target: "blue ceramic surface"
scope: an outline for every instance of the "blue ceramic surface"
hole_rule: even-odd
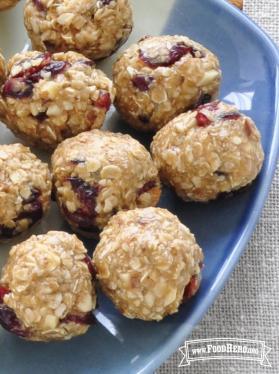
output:
[[[119,314],[105,297],[99,297],[100,310],[106,318],[105,324],[109,324],[111,331],[117,331],[116,337],[107,331],[102,325],[98,324],[85,335],[68,342],[46,344],[25,342],[1,330],[0,337],[0,372],[5,374],[56,373],[78,374],[97,373],[149,373],[158,367],[186,338],[205,313],[224,285],[245,247],[252,233],[268,193],[275,168],[279,146],[278,99],[278,51],[267,36],[244,15],[235,8],[221,0],[187,0],[169,1],[167,14],[164,13],[168,0],[154,1],[143,0],[141,4],[142,25],[136,26],[135,35],[151,33],[185,34],[208,47],[220,57],[223,73],[221,97],[229,102],[237,104],[239,108],[255,120],[261,132],[266,158],[262,173],[249,190],[239,193],[229,199],[223,199],[207,204],[184,203],[170,191],[165,189],[160,204],[174,213],[192,230],[205,253],[205,266],[201,288],[197,296],[176,314],[159,323],[149,323],[126,319]],[[116,113],[111,112],[107,127],[114,130],[124,126]],[[148,139],[124,127],[125,131],[148,143]],[[154,16],[163,19],[163,28],[154,26]],[[110,62],[105,62],[102,67],[108,72]],[[92,250],[93,242],[87,242],[87,247]],[[49,224],[41,228],[54,228]],[[160,2],[164,11],[160,12]],[[61,222],[59,229],[65,228]]]

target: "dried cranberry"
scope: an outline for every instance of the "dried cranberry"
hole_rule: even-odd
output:
[[[192,47],[186,45],[182,42],[179,42],[171,47],[169,50],[169,55],[164,59],[161,58],[157,56],[155,57],[151,57],[149,56],[142,50],[139,51],[139,57],[145,64],[151,68],[163,67],[167,67],[172,65],[178,61],[184,56],[190,53],[192,57],[195,57],[195,54],[196,50]]]
[[[72,315],[70,314],[67,316],[62,320],[60,321],[63,323],[73,322],[78,324],[82,324],[91,325],[95,323],[95,318],[91,312],[89,312],[82,316],[76,315]]]
[[[51,54],[48,52],[46,52],[46,53],[38,55],[37,59],[38,58],[42,58],[42,60],[40,64],[35,66],[32,66],[26,69],[21,71],[17,74],[12,77],[15,78],[25,78],[26,80],[30,80],[33,82],[38,82],[39,78],[40,80],[40,75],[37,73],[40,73],[43,68],[50,63],[51,59]]]
[[[9,293],[10,293],[10,291],[7,287],[3,286],[0,286],[0,304],[3,303],[4,296]]]
[[[80,228],[84,230],[92,231],[96,214],[95,210],[96,204],[96,198],[99,192],[99,186],[92,186],[81,179],[76,177],[71,177],[67,179],[71,184],[72,188],[76,194],[82,206],[74,212],[70,212],[64,205],[63,210],[68,219],[74,223]]]
[[[3,95],[12,97],[17,98],[21,98],[30,97],[33,92],[34,84],[38,82],[42,77],[42,72],[51,72],[51,75],[54,76],[64,71],[69,64],[63,61],[51,61],[51,54],[48,52],[36,57],[43,59],[39,65],[33,66],[21,71],[15,75],[11,78],[7,80],[3,88]],[[38,121],[46,119],[45,114],[39,114]]]
[[[238,112],[234,112],[230,113],[225,113],[220,115],[219,118],[225,120],[236,120],[240,118],[241,116],[242,115]]]
[[[154,180],[152,180],[148,182],[143,185],[143,187],[141,187],[138,191],[138,195],[144,194],[145,193],[152,189],[156,186],[157,182]]]
[[[100,92],[99,97],[95,102],[95,105],[100,108],[104,108],[107,112],[108,111],[111,105],[111,101],[110,94],[106,92]]]
[[[59,74],[63,72],[69,65],[69,63],[62,61],[51,61],[49,64],[44,67],[42,71],[45,72],[51,72],[51,75],[54,76]]]
[[[43,211],[41,202],[38,200],[39,201],[35,201],[30,204],[29,203],[28,209],[20,213],[17,219],[18,220],[25,219],[29,219],[32,221],[32,225],[33,224],[41,219],[43,215]]]
[[[200,112],[198,112],[196,116],[197,123],[199,127],[206,127],[210,125],[211,124],[211,120],[204,114]]]
[[[41,193],[42,192],[38,189],[34,188],[32,188],[30,196],[26,199],[24,200],[24,204],[27,204],[35,202],[40,197]]]
[[[134,86],[134,87],[138,88],[141,91],[148,91],[149,87],[153,81],[154,79],[154,78],[150,76],[136,75],[132,78],[132,82]]]
[[[94,277],[95,279],[95,275],[96,273],[91,260],[89,256],[87,254],[84,259],[84,262],[87,264],[88,268],[89,271],[93,279]]]
[[[3,87],[3,91],[2,92],[4,97],[22,98],[26,98],[31,96],[33,91],[33,83],[30,81],[26,80],[23,78],[9,78],[5,83]]]
[[[200,284],[199,277],[196,275],[194,275],[190,280],[190,281],[186,286],[184,290],[184,292],[182,302],[185,302],[193,296],[195,295],[198,290]]]
[[[44,4],[41,4],[43,3],[39,0],[32,0],[33,2],[33,3],[37,9],[38,11],[42,12],[46,10]]]
[[[27,330],[23,328],[22,324],[21,324],[13,310],[7,306],[1,303],[0,308],[0,323],[4,329],[8,330],[10,332],[22,337],[26,337],[29,335]]]
[[[92,226],[96,215],[95,213],[89,214],[80,208],[78,209],[74,212],[70,212],[64,204],[62,208],[65,215],[68,219],[68,220],[76,225],[82,230],[86,230],[91,231]]]
[[[42,122],[46,120],[47,118],[48,120],[48,117],[46,113],[47,112],[39,112],[38,114],[33,117],[35,118],[40,122]]]

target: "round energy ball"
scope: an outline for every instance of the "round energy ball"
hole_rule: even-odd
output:
[[[0,86],[1,86],[5,79],[6,73],[5,60],[2,54],[0,52]]]
[[[111,219],[101,234],[101,239],[94,252],[93,261],[97,277],[103,290],[113,302],[120,312],[129,318],[136,318],[146,320],[161,320],[166,316],[177,312],[180,305],[197,292],[200,284],[203,256],[202,251],[196,242],[194,235],[171,213],[165,209],[155,208],[146,208],[120,212]]]
[[[95,236],[107,223],[110,217],[118,211],[156,205],[160,197],[160,183],[157,170],[148,151],[137,141],[128,135],[92,130],[94,131],[83,133],[60,144],[52,156],[52,165],[53,179],[57,202],[63,215],[74,230],[88,236]]]
[[[221,193],[228,193],[239,189],[250,184],[256,178],[262,167],[264,156],[260,134],[251,118],[240,113],[235,106],[216,101],[199,107],[195,110],[181,115],[174,119],[155,135],[151,147],[154,160],[159,170],[162,180],[167,181],[181,198],[185,200],[192,200],[204,202],[214,199]]]
[[[8,261],[3,270],[0,282],[0,324],[9,331],[28,340],[37,341],[66,340],[85,333],[93,322],[93,317],[91,311],[96,307],[96,297],[92,274],[92,264],[81,241],[76,236],[63,232],[51,231],[44,235],[32,236],[27,240],[13,247],[10,252]]]
[[[8,9],[16,5],[19,1],[20,0],[0,0],[0,11]]]
[[[39,221],[49,208],[51,192],[51,179],[49,170],[47,164],[42,162],[26,147],[20,144],[13,144],[9,145],[0,145],[0,239],[7,239],[15,236],[26,230],[35,223]]]
[[[91,61],[80,54],[73,52],[51,54],[32,51],[15,55],[8,63],[8,77],[2,88],[2,96],[5,107],[5,123],[16,135],[22,137],[29,143],[49,148],[54,148],[64,139],[75,135],[81,132],[101,127],[112,102],[114,98],[114,90],[111,82],[103,72],[94,68]]]
[[[27,0],[25,7],[24,16],[25,26],[32,43],[33,49],[53,52],[73,50],[81,53],[89,58],[94,60],[106,57],[110,55],[122,45],[128,38],[131,32],[133,26],[132,11],[129,0],[61,0],[58,2],[47,0]]]
[[[113,78],[116,90],[116,107],[126,121],[132,126],[141,131],[157,131],[177,115],[201,103],[209,102],[217,97],[221,78],[221,73],[217,57],[201,45],[184,36],[159,36],[144,38],[127,49],[114,65],[113,70]]]

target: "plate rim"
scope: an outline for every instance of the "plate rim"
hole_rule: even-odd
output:
[[[206,0],[209,4],[220,8],[229,13],[247,26],[267,48],[276,62],[276,77],[273,88],[275,93],[273,102],[277,103],[274,107],[274,135],[270,145],[268,162],[265,169],[264,178],[261,187],[256,196],[251,211],[250,219],[245,228],[237,240],[234,249],[231,254],[225,261],[219,272],[209,293],[204,298],[203,302],[197,306],[195,314],[182,323],[178,330],[156,354],[153,353],[152,359],[143,367],[136,374],[147,374],[153,372],[170,357],[193,331],[187,327],[187,325],[196,326],[201,320],[224,288],[246,247],[255,229],[256,225],[259,220],[270,190],[275,172],[279,155],[279,50],[275,43],[261,27],[248,16],[233,5],[224,0]]]

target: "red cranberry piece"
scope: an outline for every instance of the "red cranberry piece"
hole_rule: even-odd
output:
[[[6,287],[1,285],[0,288],[0,304],[3,303],[4,296],[9,293],[10,293],[10,290]]]
[[[186,285],[183,296],[182,302],[186,302],[189,299],[195,295],[198,290],[200,284],[200,280],[199,276],[195,275],[193,275],[189,283]]]
[[[104,108],[107,112],[108,111],[111,105],[111,101],[110,94],[106,92],[100,92],[99,97],[95,103],[96,106],[100,108]]]
[[[28,81],[23,78],[11,78],[6,81],[6,82],[3,87],[3,91],[2,92],[4,97],[11,97],[20,99],[21,98],[26,98],[31,96],[33,91],[33,86],[32,82]]]
[[[42,12],[46,10],[44,4],[41,4],[43,3],[39,0],[32,0],[33,2],[33,3],[39,12]]]
[[[141,91],[148,91],[149,87],[153,81],[154,79],[154,78],[150,76],[136,75],[132,78],[132,82],[134,86],[135,87]]]
[[[183,42],[179,42],[171,47],[169,51],[169,54],[165,60],[163,60],[157,57],[151,57],[145,54],[143,50],[139,50],[139,57],[145,64],[151,68],[163,67],[167,67],[172,65],[178,61],[184,56],[187,54],[191,54],[192,57],[195,57],[195,51],[193,47],[186,46]]]
[[[42,58],[42,60],[40,64],[35,66],[32,66],[28,68],[25,70],[20,71],[19,73],[13,76],[13,78],[20,78],[24,77],[26,80],[30,80],[34,83],[38,82],[40,78],[40,74],[39,74],[44,67],[50,63],[51,59],[51,54],[49,52],[42,54],[38,55],[37,59],[38,58]]]
[[[240,118],[241,116],[242,115],[238,112],[234,112],[230,113],[227,113],[220,115],[220,118],[224,120],[236,120]]]
[[[29,204],[28,210],[26,210],[20,213],[17,219],[17,220],[24,219],[29,219],[32,221],[32,225],[33,224],[41,219],[43,215],[43,211],[41,202],[38,200]]]
[[[138,190],[138,194],[140,197],[140,195],[145,193],[154,188],[156,185],[157,184],[155,180],[152,180],[148,182],[143,185],[143,187]]]
[[[54,76],[59,74],[63,72],[69,65],[69,63],[62,61],[51,61],[50,63],[46,65],[43,69],[44,72],[51,72],[51,75]]]
[[[199,127],[206,127],[210,125],[211,123],[211,121],[207,116],[200,112],[198,112],[196,116],[196,119]]]
[[[93,279],[94,277],[95,279],[95,275],[96,273],[91,260],[89,256],[87,254],[84,259],[84,262],[87,264],[89,272],[91,273]]]
[[[0,323],[4,329],[5,329],[10,332],[22,337],[26,337],[29,335],[27,330],[23,328],[22,324],[21,324],[13,310],[7,306],[1,303],[0,308]]]
[[[78,209],[74,212],[70,212],[65,205],[64,207],[63,205],[63,211],[65,215],[69,220],[71,222],[78,226],[81,230],[86,231],[91,231],[96,214],[94,212],[90,215],[82,209],[80,208]]]
[[[95,203],[96,205],[95,199],[97,196],[99,192],[99,187],[93,186],[90,185],[81,179],[76,177],[72,177],[68,179],[73,189],[76,193],[80,201],[84,206],[88,212],[90,214],[95,211]]]
[[[61,322],[64,323],[73,322],[78,324],[82,324],[91,325],[95,323],[95,318],[91,312],[89,312],[82,316],[76,315],[72,315],[70,314],[64,318]]]

